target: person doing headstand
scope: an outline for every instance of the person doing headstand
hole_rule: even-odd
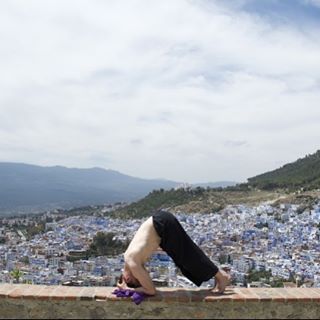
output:
[[[156,290],[151,278],[144,265],[150,257],[159,247],[169,255],[185,277],[192,281],[196,285],[200,287],[201,283],[215,277],[215,287],[217,287],[219,293],[223,293],[230,280],[230,275],[217,267],[191,239],[173,214],[162,210],[159,210],[144,222],[139,228],[133,238],[124,254],[124,269],[117,286],[121,289],[135,288],[135,291],[144,293],[148,295],[156,295]]]

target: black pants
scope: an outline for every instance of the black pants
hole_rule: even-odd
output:
[[[219,270],[218,268],[190,238],[174,215],[168,212],[160,210],[153,214],[153,223],[156,230],[161,239],[160,247],[169,255],[180,269],[183,275],[193,282],[195,285],[200,286],[202,282],[206,281],[212,278]]]

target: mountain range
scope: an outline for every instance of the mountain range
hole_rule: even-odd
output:
[[[169,192],[152,194],[151,200],[147,195],[154,190],[170,190],[179,186],[180,182],[161,179],[142,179],[126,175],[116,171],[99,168],[82,169],[76,168],[68,168],[61,166],[46,167],[27,164],[0,162],[0,215],[15,213],[39,212],[56,208],[68,209],[74,207],[91,205],[108,204],[116,202],[129,202],[141,200],[146,197],[148,205],[159,202],[157,197],[161,197],[164,206],[168,201],[172,204],[178,198],[180,206],[186,201],[195,201],[195,196],[199,198],[199,206],[203,196],[192,193],[181,196],[180,194]],[[212,183],[201,183],[190,185],[194,187],[207,188],[225,187],[227,191],[256,189],[267,190],[285,189],[292,191],[299,189],[312,190],[320,188],[320,149],[313,154],[309,154],[291,163],[286,164],[277,169],[249,178],[247,183],[240,184],[230,181],[223,181]]]
[[[68,168],[61,166],[46,167],[20,163],[16,163],[0,162],[0,214],[34,212],[58,208],[68,208],[80,206],[101,204],[119,202],[129,202],[142,198],[155,189],[169,189],[179,186],[180,182],[158,179],[142,179],[126,175],[116,171],[99,168],[82,169],[76,168]],[[217,186],[225,186],[237,184],[234,182],[230,182],[222,181],[217,183],[199,184],[194,185]]]

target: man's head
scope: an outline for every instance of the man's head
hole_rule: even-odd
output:
[[[125,271],[124,271],[122,275],[120,277],[119,282],[122,283],[124,281],[128,287],[133,288],[137,288],[141,286],[140,282],[133,276],[131,272]]]

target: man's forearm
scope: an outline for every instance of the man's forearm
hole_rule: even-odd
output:
[[[155,295],[156,292],[154,284],[151,279],[149,274],[142,265],[138,264],[133,261],[132,260],[130,264],[128,264],[134,277],[138,280],[141,285],[141,292],[143,292],[149,295]]]

